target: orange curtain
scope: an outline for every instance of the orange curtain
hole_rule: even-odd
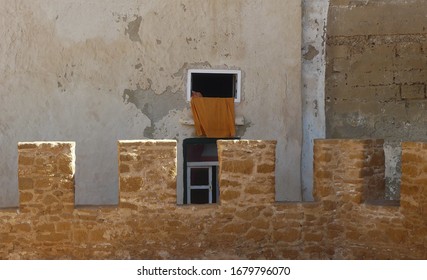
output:
[[[201,97],[191,98],[191,105],[195,126],[197,136],[205,136],[214,138],[225,137],[235,137],[235,127],[234,98],[221,98]]]

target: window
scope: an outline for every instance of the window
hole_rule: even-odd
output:
[[[217,140],[224,139],[239,139],[238,137],[236,138],[188,138],[183,140],[184,170],[184,195],[184,204],[202,204],[215,203],[219,202],[219,170],[217,144]]]
[[[204,97],[233,97],[236,104],[241,101],[241,70],[224,70],[202,69],[189,69],[187,77],[187,101],[191,101],[191,95],[192,91],[201,92]]]
[[[218,174],[218,156],[217,151],[216,138],[190,138],[184,140],[183,144],[184,160],[184,204],[199,204],[216,203],[219,199]]]

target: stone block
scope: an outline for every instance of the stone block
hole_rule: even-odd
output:
[[[419,176],[421,174],[421,170],[420,170],[418,165],[414,165],[407,163],[409,164],[404,164],[402,167],[402,174],[405,174],[405,176],[408,176],[413,178]]]
[[[221,167],[224,172],[228,172],[244,174],[248,175],[253,173],[254,166],[254,162],[251,160],[229,160],[227,161],[223,161]]]
[[[379,150],[381,151],[376,151],[374,150],[373,154],[368,158],[366,164],[371,167],[380,166],[384,166],[385,162],[385,157],[383,149]],[[375,147],[374,148],[375,150]]]
[[[221,232],[223,233],[238,234],[240,235],[245,233],[249,230],[250,226],[250,224],[248,223],[237,223],[233,222],[225,225],[221,227]]]
[[[72,225],[70,221],[66,221],[68,222],[60,222],[55,225],[55,228],[57,232],[61,232],[63,231],[68,232],[72,229]]]
[[[31,191],[27,191],[21,190],[20,193],[20,201],[21,205],[23,202],[24,204],[27,203],[32,202],[34,197],[33,193]]]
[[[132,161],[136,160],[135,159],[135,155],[133,154],[127,154],[130,153],[126,150],[127,151],[121,151],[119,158],[121,162]]]
[[[257,207],[250,207],[248,208],[243,209],[243,211],[239,211],[235,213],[236,217],[238,217],[242,219],[247,221],[251,221],[260,216],[260,209]]]
[[[266,233],[268,233],[264,230],[255,229],[251,228],[246,234],[246,238],[255,242],[260,242],[265,239],[267,238]]]
[[[54,232],[55,230],[55,225],[51,223],[52,224],[39,224],[34,226],[34,229],[38,232]]]
[[[419,1],[412,2],[390,1],[382,1],[380,5],[378,1],[362,3],[361,1],[333,0],[338,3],[342,2],[345,4],[331,4],[328,15],[328,28],[327,32],[328,36],[384,35],[395,34],[421,34],[425,33],[425,15]],[[360,6],[357,2],[361,3]]]
[[[407,85],[405,84],[401,86],[401,98],[404,100],[417,100],[424,99],[426,98],[426,94],[425,89],[426,89],[425,84],[411,84]]]
[[[21,154],[21,155],[18,159],[18,165],[33,165],[35,159],[34,155],[27,155]]]
[[[386,232],[387,237],[390,238],[391,241],[397,244],[403,245],[402,244],[406,241],[408,234],[407,230],[389,228]]]
[[[119,206],[120,208],[124,208],[132,210],[138,210],[138,205],[133,203],[122,201],[124,200],[121,200]]]
[[[64,233],[57,233],[51,232],[53,233],[45,233],[37,234],[36,240],[39,241],[45,241],[54,243],[57,242],[65,241],[69,240],[69,238],[68,234]]]
[[[266,163],[258,165],[257,166],[257,172],[260,173],[271,173],[275,171],[275,164],[264,164]]]
[[[228,188],[226,190],[224,185],[220,185],[223,186],[220,190],[221,194],[220,196],[221,198],[221,202],[231,202],[241,197],[241,192],[237,190],[233,190]]]
[[[30,190],[34,188],[34,182],[32,178],[24,177],[20,177],[18,181],[19,185],[19,189],[22,190]]]
[[[62,176],[60,177],[69,177],[69,175],[74,175],[74,169],[71,163],[67,163],[65,164],[58,164],[57,169],[57,170]]]
[[[350,68],[350,65],[349,60],[345,58],[337,57],[338,58],[334,58],[332,63],[333,71],[336,72],[348,72]]]
[[[339,45],[337,46],[331,46],[328,53],[330,55],[328,55],[329,57],[340,58],[348,58],[350,54],[350,47],[346,45]]]
[[[76,242],[87,242],[88,240],[88,232],[85,230],[74,230],[73,233],[73,240]]]
[[[258,218],[251,222],[251,224],[252,226],[259,229],[263,229],[266,230],[270,228],[270,221],[266,219],[260,218]]]
[[[332,157],[331,153],[320,151],[322,152],[316,152],[315,155],[315,162],[318,163],[323,162],[327,163],[331,162],[332,158]]]
[[[121,193],[134,192],[138,192],[142,189],[143,183],[143,179],[140,177],[121,177],[120,180],[120,189]]]
[[[303,241],[310,242],[318,242],[322,241],[323,237],[324,236],[320,233],[305,233],[303,239],[305,240]]]
[[[328,179],[328,180],[332,179],[333,175],[334,174],[330,171],[322,170],[316,170],[315,174],[316,178],[321,179]]]
[[[53,189],[54,185],[56,185],[56,180],[52,177],[44,177],[40,178],[36,178],[34,181],[34,188],[39,190],[42,189],[49,190]]]
[[[125,164],[123,164],[123,163],[119,165],[119,173],[126,173],[130,172],[130,168],[129,165]]]
[[[421,84],[425,83],[425,78],[427,75],[427,70],[425,69],[411,69],[409,70],[405,70],[397,71],[394,75],[394,83],[397,84],[402,84],[402,85],[406,84],[410,85],[411,84]]]
[[[32,229],[31,225],[28,223],[20,223],[16,224],[13,228],[14,228],[14,231],[19,232],[25,232],[27,233],[31,231]]]
[[[90,230],[88,234],[88,238],[89,242],[95,242],[97,243],[106,241],[106,239],[104,237],[105,229],[92,229],[94,230]]]
[[[273,232],[273,239],[277,242],[281,241],[286,242],[292,243],[293,242],[299,241],[301,237],[301,231],[296,229],[287,229],[285,230],[277,231]]]

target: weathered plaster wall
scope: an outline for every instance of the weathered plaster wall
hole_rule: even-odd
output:
[[[426,92],[427,56],[427,2],[423,0],[398,1],[394,0],[331,0],[328,20],[326,100],[327,138],[385,138],[386,178],[389,189],[388,197],[396,199],[399,195],[399,183],[401,171],[400,157],[401,151],[400,142],[426,139],[426,121],[425,114],[427,98]]]
[[[319,0],[315,1],[309,0],[302,0],[302,7],[303,12],[302,23],[303,28],[302,39],[302,94],[303,100],[302,104],[303,124],[303,140],[301,172],[303,175],[301,178],[303,200],[308,201],[313,200],[312,192],[313,188],[313,145],[314,139],[318,139],[325,138],[325,77],[326,35],[327,15],[329,4],[329,0]]]
[[[178,202],[182,201],[181,140],[193,136],[193,128],[180,123],[180,119],[189,116],[189,107],[185,100],[186,69],[211,67],[241,69],[243,74],[243,100],[236,108],[237,113],[245,118],[245,125],[238,130],[241,138],[277,139],[277,200],[301,200],[300,175],[301,137],[301,0],[286,1],[276,0],[251,1],[243,0],[177,1],[159,0],[107,1],[46,1],[0,0],[0,35],[0,101],[2,108],[0,115],[0,207],[16,206],[18,201],[16,165],[17,157],[16,143],[20,141],[51,140],[71,140],[77,142],[76,204],[117,204],[117,180],[116,143],[118,139],[169,138],[178,139]]]

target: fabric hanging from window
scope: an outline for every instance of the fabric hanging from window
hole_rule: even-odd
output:
[[[228,137],[235,137],[235,127],[234,98],[222,98],[200,97],[195,97],[191,99],[191,105],[195,126],[196,134],[199,136],[206,136],[211,138]]]

